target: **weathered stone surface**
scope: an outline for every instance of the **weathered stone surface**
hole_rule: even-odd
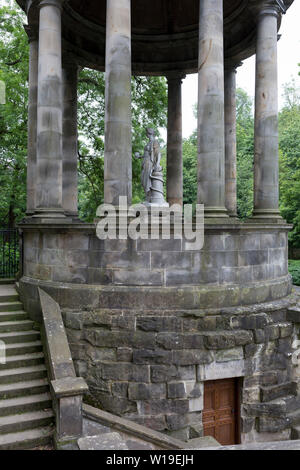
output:
[[[166,385],[158,383],[154,384],[134,383],[130,383],[128,389],[128,393],[129,399],[134,400],[151,400],[157,398],[159,399],[166,398]]]
[[[247,331],[226,332],[225,332],[205,333],[204,338],[205,347],[209,349],[228,349],[233,348],[236,346],[241,346],[250,343],[252,340],[252,333]]]
[[[186,387],[184,382],[172,382],[168,383],[168,398],[185,398],[187,394],[186,393]]]
[[[89,451],[93,450],[112,450],[116,451],[129,450],[129,448],[126,443],[124,439],[119,434],[115,432],[111,432],[100,436],[91,436],[78,439],[78,445],[80,450],[85,450]]]
[[[120,381],[144,382],[146,383],[150,381],[150,366],[142,366],[129,363],[114,363],[109,362],[101,364],[101,374],[103,379],[110,380]]]
[[[190,427],[190,431],[189,438],[191,439],[195,439],[199,437],[203,437],[204,430],[203,428],[203,424],[201,423],[197,423],[199,424],[192,424]]]
[[[272,400],[290,395],[294,395],[295,393],[295,383],[291,382],[287,382],[289,383],[278,384],[280,385],[275,385],[267,387],[260,387],[260,393],[261,401],[263,402],[267,402]]]
[[[293,326],[291,323],[283,323],[279,325],[280,331],[280,338],[285,338],[291,336],[293,332],[294,327]]]
[[[285,429],[289,427],[289,420],[287,417],[283,418],[268,417],[260,417],[258,420],[258,431],[261,433],[267,432],[276,433]]]
[[[177,368],[173,365],[169,366],[161,365],[157,365],[155,366],[151,366],[151,380],[153,383],[166,382],[176,379],[178,377],[178,373]]]
[[[239,348],[220,350],[216,351],[215,356],[216,363],[217,362],[225,362],[243,359],[244,355],[243,349],[244,348],[240,347]]]
[[[180,318],[172,317],[141,317],[137,318],[136,325],[137,328],[144,331],[163,332],[163,331],[172,332],[180,332],[182,329],[182,321]]]
[[[185,399],[176,399],[170,400],[164,399],[151,400],[140,402],[138,406],[139,407],[139,411],[142,415],[153,414],[170,413],[183,414],[188,413],[189,409],[189,400]]]
[[[241,431],[246,434],[250,432],[253,428],[255,423],[255,418],[247,417],[241,417]]]
[[[279,325],[268,325],[265,330],[266,332],[267,337],[269,341],[272,341],[279,338],[280,334]]]
[[[203,336],[199,334],[194,334],[184,333],[186,334],[180,333],[182,334],[159,333],[156,340],[158,345],[162,346],[166,349],[170,349],[174,350],[179,349],[194,349],[194,350],[203,348]]]
[[[173,431],[180,430],[178,429],[186,428],[188,425],[188,418],[186,415],[172,414],[167,414],[166,417],[166,421],[168,430]]]
[[[117,351],[117,361],[120,362],[131,362],[132,360],[133,353],[131,348],[118,348]]]
[[[171,361],[172,363],[172,353],[171,351],[167,351],[160,349],[154,350],[138,349],[133,351],[133,363],[140,364],[170,364]]]
[[[124,382],[113,382],[111,385],[111,389],[112,395],[120,397],[127,397],[128,395],[128,383]],[[130,395],[129,398],[131,399]]]
[[[236,377],[242,377],[246,375],[245,364],[244,360],[237,360],[239,361],[234,361],[222,363],[216,363],[216,362],[206,365],[198,366],[197,371],[197,380],[200,382],[206,380],[215,380]]]
[[[173,364],[178,365],[186,365],[207,364],[212,362],[213,358],[212,354],[208,351],[202,350],[187,350],[185,351],[173,351],[173,358],[172,360]]]
[[[231,324],[232,328],[237,328],[245,330],[251,330],[260,329],[264,328],[267,324],[268,322],[268,318],[266,314],[264,313],[260,313],[262,314],[258,314],[243,316],[236,316],[231,318]]]

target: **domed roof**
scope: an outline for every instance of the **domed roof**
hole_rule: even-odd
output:
[[[132,6],[132,65],[133,73],[159,75],[174,71],[181,71],[185,73],[192,73],[198,70],[199,0],[131,0]],[[65,0],[63,8],[63,31],[64,49],[76,57],[79,63],[84,66],[104,70],[105,58],[105,42],[106,0]],[[255,53],[255,46],[257,19],[257,11],[264,0],[224,0],[224,28],[225,58],[236,64]],[[24,9],[28,9],[30,22],[37,22],[38,11],[37,6],[37,0],[17,0]],[[293,0],[278,0],[287,8],[292,4]]]

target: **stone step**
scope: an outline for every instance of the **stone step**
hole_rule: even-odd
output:
[[[0,416],[6,416],[19,413],[23,413],[29,411],[45,410],[51,408],[52,404],[51,397],[50,393],[46,392],[41,394],[35,395],[25,396],[0,400]]]
[[[29,381],[43,378],[47,376],[47,370],[44,363],[39,365],[28,367],[22,367],[14,369],[11,369],[0,371],[0,384],[4,384],[15,383],[25,381]]]
[[[13,356],[18,355],[29,354],[43,351],[43,347],[41,341],[36,341],[32,342],[18,343],[12,344],[7,344],[6,347],[6,356]]]
[[[28,319],[28,315],[26,312],[22,311],[12,311],[10,312],[0,312],[0,322],[4,322],[26,320]]]
[[[4,434],[0,436],[0,450],[15,450],[32,449],[39,446],[46,445],[52,442],[53,430],[53,426],[49,426],[15,433]]]
[[[19,296],[16,292],[14,293],[8,294],[8,293],[5,295],[0,293],[0,302],[3,303],[14,303],[19,301]]]
[[[29,367],[33,365],[36,365],[44,363],[45,359],[44,354],[40,352],[39,353],[23,354],[24,355],[8,356],[6,358],[6,362],[7,363],[3,364],[0,363],[0,371],[16,368]]]
[[[49,392],[49,384],[47,378],[39,379],[30,381],[13,383],[9,384],[0,384],[0,400],[5,399],[19,397],[23,396],[36,395],[44,393]]]
[[[29,331],[12,332],[4,333],[0,333],[0,341],[3,341],[6,345],[9,344],[22,343],[27,342],[31,342],[36,341],[40,339],[40,332],[36,330],[27,330]]]
[[[13,433],[27,430],[32,429],[43,426],[46,426],[54,422],[54,413],[50,408],[49,410],[43,410],[31,412],[24,413],[15,415],[11,415],[0,418],[0,435],[2,434]],[[1,441],[1,435],[0,438]]]
[[[11,285],[15,284],[16,280],[13,278],[3,278],[1,279],[0,277],[0,285]]]
[[[34,325],[34,322],[30,320],[20,320],[22,321],[17,321],[1,322],[0,325],[0,332],[4,333],[6,332],[10,332],[25,331],[32,330]]]
[[[1,303],[8,302],[14,302],[19,300],[19,296],[14,286],[8,285],[0,285],[0,301]]]
[[[14,311],[18,311],[22,310],[23,306],[21,302],[16,301],[14,302],[0,302],[0,312]]]

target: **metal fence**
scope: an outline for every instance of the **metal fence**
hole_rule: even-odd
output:
[[[19,269],[19,260],[20,256],[19,241],[19,237],[18,230],[14,229],[0,229],[0,278],[15,278],[16,275]]]

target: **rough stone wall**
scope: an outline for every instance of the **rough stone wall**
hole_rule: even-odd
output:
[[[226,309],[222,312],[186,311],[169,311],[103,310],[86,311],[64,310],[63,315],[67,333],[78,374],[86,378],[90,389],[89,402],[115,414],[121,415],[157,430],[166,432],[175,437],[186,439],[201,435],[204,381],[241,376],[242,383],[241,404],[242,442],[284,439],[290,438],[292,428],[298,420],[297,409],[300,405],[291,359],[292,343],[294,336],[294,325],[286,319],[286,301],[269,304],[233,309]]]

